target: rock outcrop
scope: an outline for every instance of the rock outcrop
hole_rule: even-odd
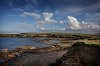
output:
[[[49,66],[100,66],[100,46],[93,44],[89,45],[91,44],[86,44],[83,42],[78,42],[74,44],[68,52],[64,54],[61,58],[57,59],[55,63],[50,64]]]

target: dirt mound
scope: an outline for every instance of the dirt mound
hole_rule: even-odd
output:
[[[49,66],[100,66],[100,46],[93,44],[89,45],[91,44],[86,44],[83,42],[78,42],[74,44],[68,52],[64,54],[61,58],[57,59],[55,63],[50,64]]]

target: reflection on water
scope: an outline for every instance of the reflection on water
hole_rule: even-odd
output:
[[[34,40],[32,39],[34,38],[11,38],[3,37],[5,38],[0,38],[0,49],[8,48],[9,49],[13,49],[19,46],[27,45],[31,46],[40,47],[45,47],[49,45],[43,44]]]

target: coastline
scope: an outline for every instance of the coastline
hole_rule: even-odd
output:
[[[47,59],[47,61],[45,61],[47,63],[44,63],[44,65],[42,66],[48,66],[46,65],[45,64],[47,64],[52,63],[52,61],[55,62],[56,62],[56,59],[60,58],[65,52],[69,51],[73,44],[77,42],[85,42],[87,44],[91,44],[89,45],[96,44],[100,45],[99,42],[100,44],[100,40],[98,36],[96,35],[92,35],[94,36],[90,35],[89,36],[87,35],[61,35],[63,36],[59,35],[59,36],[55,34],[51,35],[46,35],[48,36],[44,37],[45,34],[44,33],[41,37],[41,33],[39,36],[39,34],[34,37],[31,36],[34,42],[35,41],[42,43],[46,45],[50,45],[51,46],[43,47],[38,47],[27,45],[25,45],[17,47],[14,49],[13,50],[5,49],[0,50],[0,65],[3,66],[9,66],[13,65],[13,66],[17,66],[18,63],[20,65],[18,66],[22,66],[25,65],[25,64],[21,62],[26,62],[26,64],[26,65],[28,64],[27,61],[31,60],[30,61],[30,63],[34,62],[33,61],[37,63],[37,64],[41,61],[40,66],[42,62],[43,63],[45,59]],[[25,37],[21,37],[22,38],[27,38],[27,36]],[[21,36],[16,35],[18,36],[16,37],[20,37]],[[13,35],[9,36],[9,37],[13,37],[11,36]],[[50,55],[50,58],[49,56],[47,55]],[[53,56],[52,59],[51,56],[52,56]],[[48,58],[48,56],[49,57],[49,61]],[[38,59],[38,60],[35,59],[39,58]],[[14,65],[15,63],[17,65]],[[22,34],[25,35],[27,34]],[[44,60],[40,60],[42,59],[43,59]],[[51,62],[50,59],[52,60]],[[8,36],[7,34],[6,36]],[[31,66],[33,65],[29,65]],[[38,66],[40,65],[36,65]]]
[[[26,55],[26,54],[39,55],[44,53],[55,52],[53,51],[57,52],[65,50],[67,50],[71,47],[69,46],[65,46],[61,45],[63,46],[59,45],[52,45],[52,46],[40,48],[35,48],[37,47],[31,48],[34,46],[25,46],[19,47],[13,50],[3,49],[5,50],[0,51],[0,55],[1,57],[0,58],[4,60],[5,61],[1,62],[1,64],[5,64],[5,62],[9,63],[9,60],[16,59],[19,57],[21,58],[22,57]]]
[[[25,65],[25,66],[48,66],[49,65],[49,66],[59,66],[59,65],[62,65],[63,66],[65,63],[66,65],[71,65],[72,64],[72,65],[77,65],[78,64],[79,66],[83,65],[81,62],[81,61],[84,61],[87,64],[89,62],[90,65],[91,66],[91,64],[97,63],[97,64],[100,64],[98,63],[99,61],[98,60],[100,60],[100,59],[97,60],[97,62],[93,60],[92,59],[95,59],[96,60],[97,58],[96,57],[98,57],[99,58],[100,55],[99,56],[100,52],[99,51],[100,50],[100,45],[97,45],[97,44],[85,44],[84,42],[76,42],[76,43],[74,43],[72,46],[53,45],[48,47],[43,47],[43,48],[34,48],[34,49],[30,49],[28,48],[28,49],[20,49],[20,50],[17,50],[17,53],[18,51],[21,51],[21,54],[19,54],[20,55],[13,58],[11,58],[1,63],[0,64],[2,66],[3,65],[3,66],[24,66]],[[91,58],[91,56],[94,58]],[[24,46],[24,48],[26,47]],[[91,49],[92,51],[90,51]],[[79,58],[78,56],[80,56]],[[71,59],[71,61],[69,61]],[[89,61],[91,59],[91,61]],[[75,60],[77,60],[76,62]],[[93,63],[91,61],[93,61]],[[63,64],[62,62],[64,62]],[[82,54],[80,55],[80,54]],[[88,55],[86,56],[86,55]],[[83,58],[83,57],[85,57]],[[88,60],[86,61],[86,60]],[[75,63],[73,64],[73,63]],[[29,46],[28,46],[29,47]],[[22,47],[21,47],[22,48]],[[93,55],[93,56],[92,56]],[[79,59],[80,58],[80,59]],[[87,58],[88,58],[88,59]],[[79,61],[80,61],[80,62]],[[56,65],[55,65],[56,64]]]

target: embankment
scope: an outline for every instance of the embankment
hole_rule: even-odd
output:
[[[83,42],[78,42],[74,44],[67,53],[66,53],[60,58],[56,60],[56,63],[53,63],[48,66],[100,66],[100,46],[95,44],[86,44]]]

